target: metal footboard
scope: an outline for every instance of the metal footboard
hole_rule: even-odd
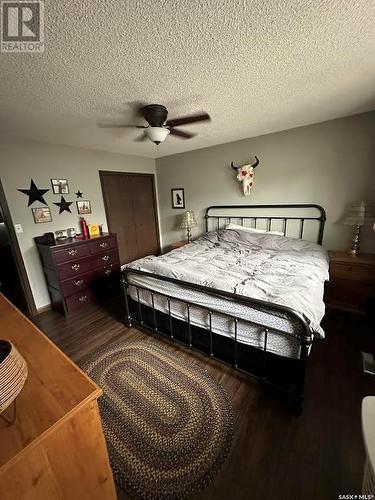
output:
[[[300,326],[299,332],[293,336],[298,339],[300,346],[300,358],[296,361],[298,368],[294,382],[288,391],[293,399],[294,405],[299,412],[302,408],[305,365],[313,338],[311,330],[304,316],[291,308],[240,295],[147,272],[126,267],[122,274],[122,284],[125,308],[125,324],[129,327],[136,325],[167,337],[176,342],[175,334],[174,317],[171,308],[171,301],[183,303],[186,308],[186,320],[188,335],[186,344],[191,348],[196,348],[191,321],[191,307],[193,306],[207,312],[209,320],[206,328],[199,325],[199,329],[205,330],[208,335],[208,350],[207,355],[223,361],[224,360],[214,354],[214,337],[220,335],[213,332],[212,317],[215,313],[227,318],[234,323],[234,337],[232,338],[231,359],[230,363],[233,367],[274,386],[279,384],[267,380],[267,366],[269,359],[268,339],[270,330],[279,333],[286,334],[283,331],[256,321],[240,318],[235,315],[213,310],[207,307],[154,290],[151,285],[138,285],[131,282],[131,274],[156,279],[196,291],[226,299],[249,307],[267,312],[267,314],[282,315],[290,319]],[[262,351],[263,351],[263,375],[258,375],[248,370],[244,370],[238,366],[238,355],[239,347],[244,344],[238,340],[238,322],[254,325],[262,329],[264,336]],[[157,310],[155,306],[155,298],[158,294],[166,300],[168,312],[164,313]],[[136,312],[131,310],[128,293],[129,285],[135,288],[136,298],[130,299],[136,302]],[[140,292],[145,290],[151,294],[151,306],[142,303]],[[166,324],[168,329],[161,329],[157,319],[159,314],[167,316]],[[146,322],[143,316],[143,309],[146,305],[152,312],[150,322]]]

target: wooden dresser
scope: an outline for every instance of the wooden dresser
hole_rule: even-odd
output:
[[[15,423],[9,426],[0,418],[0,500],[113,500],[117,498],[96,399],[102,395],[101,389],[66,356],[21,313],[0,294],[0,326],[1,336],[11,341],[26,360],[28,367],[28,377],[22,390],[17,399],[17,414]],[[12,411],[9,407],[3,414],[9,417]]]
[[[108,289],[119,287],[120,279],[120,266],[116,234],[105,234],[94,238],[86,240],[68,239],[50,244],[44,236],[34,238],[41,258],[43,269],[46,279],[52,305],[66,314],[77,312],[91,303],[108,293]]]
[[[330,280],[326,286],[325,299],[327,306],[352,312],[364,314],[370,310],[371,304],[375,299],[375,254],[360,254],[354,257],[342,251],[330,251]]]

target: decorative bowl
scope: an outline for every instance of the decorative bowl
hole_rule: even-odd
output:
[[[21,391],[28,376],[28,370],[26,362],[12,343],[4,339],[0,339],[0,413],[1,413],[12,404]]]

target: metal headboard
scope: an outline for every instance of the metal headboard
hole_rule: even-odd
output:
[[[273,204],[271,205],[227,205],[211,206],[206,209],[205,213],[206,227],[207,232],[209,229],[209,220],[213,219],[217,221],[217,227],[220,227],[220,220],[232,222],[232,219],[240,220],[242,225],[244,225],[244,220],[248,219],[253,220],[256,228],[259,220],[267,221],[267,230],[271,230],[272,226],[272,221],[277,220],[282,221],[282,233],[287,236],[288,226],[290,220],[300,221],[299,230],[299,238],[302,239],[304,233],[305,221],[318,221],[318,227],[317,243],[322,244],[326,215],[325,211],[320,205],[314,204]],[[245,209],[259,210],[266,209],[270,210],[274,209],[281,213],[276,215],[258,215],[254,214],[246,215]],[[318,212],[316,216],[298,215],[298,210],[304,210],[305,209],[314,209]],[[283,215],[282,208],[289,212],[296,209],[296,215]],[[214,214],[215,210],[228,210],[227,213]],[[236,216],[228,212],[236,210]]]

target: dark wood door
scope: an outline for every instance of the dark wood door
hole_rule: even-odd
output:
[[[121,265],[151,254],[158,254],[160,250],[154,178],[153,174],[140,174],[100,171],[100,176],[109,231],[117,234],[120,259]]]

